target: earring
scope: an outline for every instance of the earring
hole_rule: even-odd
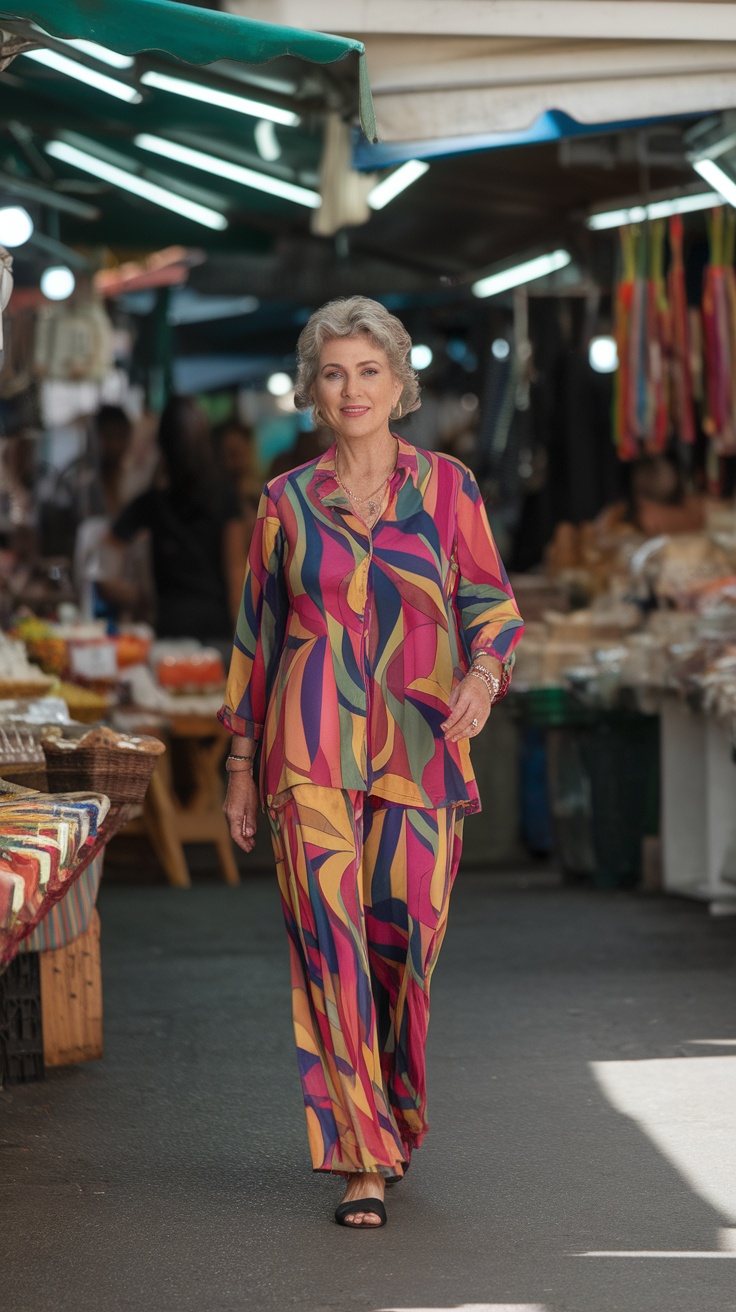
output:
[[[400,399],[397,403],[398,413],[392,416],[394,421],[398,421],[402,418],[403,412],[403,408]]]

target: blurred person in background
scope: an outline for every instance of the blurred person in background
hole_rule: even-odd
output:
[[[146,534],[150,542],[155,598],[155,626],[159,638],[195,638],[209,645],[228,645],[240,600],[247,556],[242,511],[235,493],[218,473],[211,430],[206,414],[193,398],[173,396],[161,414],[158,438],[160,465],[155,485],[132,501],[115,520],[111,536],[120,547]]]
[[[124,615],[133,618],[145,617],[144,595],[150,596],[150,588],[143,589],[146,567],[145,550],[137,544],[124,552],[112,549],[108,540],[111,526],[130,498],[127,490],[133,426],[125,410],[118,405],[104,404],[92,420],[85,454],[64,469],[56,484],[56,503],[61,506],[66,500],[76,524],[73,555],[73,576],[82,615],[85,619],[103,619],[116,621]]]
[[[455,459],[419,449],[392,432],[391,423],[420,405],[418,382],[410,361],[411,341],[402,323],[376,301],[356,296],[327,304],[311,316],[299,339],[295,404],[332,432],[333,444],[323,455],[268,482],[259,507],[221,721],[233,732],[225,809],[232,837],[247,853],[255,844],[259,791],[252,774],[257,740],[262,741],[261,776],[291,952],[294,1023],[313,1168],[347,1177],[344,1199],[334,1214],[337,1224],[368,1229],[385,1224],[384,1185],[401,1180],[427,1131],[425,1059],[430,983],[445,931],[450,893],[460,858],[464,815],[480,808],[468,741],[479,733],[508,684],[522,625],[472,472]]]
[[[332,433],[322,425],[308,430],[300,430],[293,445],[290,449],[275,456],[269,468],[269,480],[288,472],[317,457],[329,448],[333,440]]]
[[[254,434],[252,429],[235,418],[231,418],[215,428],[213,436],[220,467],[228,484],[234,491],[239,503],[246,533],[246,554],[249,547],[256,520],[263,480],[258,477]]]

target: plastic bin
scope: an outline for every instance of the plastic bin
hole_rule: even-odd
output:
[[[514,695],[516,714],[526,726],[545,730],[547,757],[548,801],[554,836],[555,851],[564,873],[571,878],[591,878],[599,888],[632,887],[640,881],[643,838],[659,833],[660,766],[659,761],[659,717],[628,710],[605,710],[586,707],[564,688],[535,688]]]

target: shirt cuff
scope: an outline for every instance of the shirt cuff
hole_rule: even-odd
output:
[[[217,713],[217,718],[231,734],[259,741],[263,733],[263,725],[239,716],[225,704]]]

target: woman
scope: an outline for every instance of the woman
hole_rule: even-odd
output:
[[[494,701],[505,692],[522,623],[495,547],[475,479],[459,461],[418,450],[390,432],[389,421],[419,407],[417,380],[410,366],[411,341],[401,323],[373,300],[357,297],[328,303],[311,317],[299,339],[296,403],[332,429],[336,442],[323,456],[270,482],[264,491],[251,550],[222,721],[234,732],[226,810],[233,838],[246,852],[253,849],[259,793],[252,774],[257,742],[261,749],[260,778],[269,818],[290,945],[295,1031],[314,1169],[347,1175],[346,1197],[335,1213],[338,1223],[367,1228],[385,1224],[384,1186],[402,1177],[425,1134],[425,1049],[430,979],[446,926],[449,893],[460,858],[463,815],[480,808],[467,741],[482,730]]]
[[[210,425],[205,413],[192,397],[173,397],[162,412],[158,438],[162,461],[162,484],[137,497],[120,515],[113,526],[113,539],[126,544],[144,530],[149,532],[156,597],[156,632],[162,638],[195,638],[208,644],[226,641],[239,608],[246,560],[245,529],[237,499],[216,476]]]

